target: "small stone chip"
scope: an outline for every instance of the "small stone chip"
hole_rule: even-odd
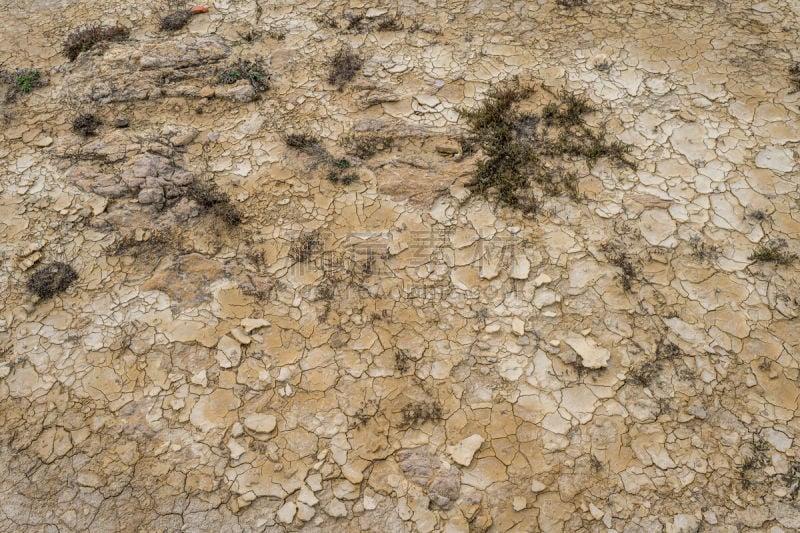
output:
[[[483,437],[477,434],[475,434],[464,439],[456,445],[447,447],[447,452],[453,459],[457,463],[464,466],[469,466],[471,463],[474,455],[481,446],[484,441]]]

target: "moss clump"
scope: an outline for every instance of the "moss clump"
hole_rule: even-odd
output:
[[[78,279],[77,273],[69,264],[62,262],[51,262],[37,269],[28,281],[27,286],[28,291],[37,296],[41,300],[46,300],[66,290],[72,283]]]
[[[120,25],[106,26],[94,24],[70,33],[65,40],[62,47],[62,52],[70,61],[74,61],[82,52],[88,51],[101,42],[120,41],[125,39],[130,35],[130,30]]]

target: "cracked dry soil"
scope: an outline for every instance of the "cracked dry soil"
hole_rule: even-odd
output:
[[[0,1],[0,112],[0,531],[82,531],[693,532],[800,531],[800,300],[800,93],[796,92],[800,6],[786,1],[611,0],[363,3],[215,0],[202,12],[185,17],[178,1]],[[530,89],[511,106],[504,122],[491,115],[478,142],[467,118],[514,82]],[[109,27],[107,41],[80,46],[73,62],[62,54],[63,41],[89,21]],[[579,94],[588,107],[569,118],[558,97]],[[624,149],[630,166],[603,156],[601,141]],[[528,181],[513,189],[532,209],[510,205],[508,184],[521,175]],[[498,186],[475,190],[475,169],[484,169]],[[552,130],[554,118],[567,121],[563,135]]]

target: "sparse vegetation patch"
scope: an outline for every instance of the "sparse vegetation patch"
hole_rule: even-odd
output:
[[[236,206],[232,204],[230,198],[226,193],[222,191],[212,182],[194,181],[186,189],[187,197],[193,200],[201,207],[207,210],[231,226],[236,226],[240,224],[242,220],[242,215]]]
[[[27,289],[41,300],[46,300],[66,290],[78,277],[76,271],[67,263],[56,261],[44,265],[36,270],[27,283]]]
[[[749,255],[749,260],[757,262],[772,262],[781,265],[788,265],[794,262],[798,258],[797,254],[784,250],[786,244],[775,242],[761,245]]]
[[[151,254],[157,256],[162,255],[165,251],[174,247],[177,240],[177,235],[174,229],[170,230],[165,229],[154,232],[145,239],[138,240],[131,235],[124,237],[119,240],[111,251],[111,255],[120,256],[126,255],[134,257],[138,257]]]
[[[578,198],[576,173],[563,168],[559,161],[566,158],[583,159],[591,166],[600,158],[608,158],[630,167],[635,166],[626,156],[630,148],[621,142],[605,142],[605,131],[593,131],[585,124],[584,115],[595,109],[585,98],[566,92],[560,93],[555,101],[544,106],[540,113],[519,111],[518,104],[533,93],[533,88],[522,86],[517,79],[503,86],[491,89],[482,104],[474,109],[461,111],[471,129],[471,134],[461,142],[466,154],[479,146],[486,158],[478,163],[469,186],[477,193],[494,197],[505,204],[531,214],[538,210],[540,203],[533,186],[538,186],[547,195],[567,194],[574,199]]]
[[[321,144],[318,138],[312,134],[304,132],[300,132],[298,133],[292,133],[285,136],[284,141],[287,146],[305,152],[312,151]]]
[[[739,468],[739,476],[741,484],[744,489],[750,489],[755,483],[754,477],[757,477],[758,471],[768,464],[768,458],[766,453],[768,449],[768,442],[760,436],[754,434],[748,450],[744,455],[743,461]]]
[[[402,30],[404,26],[398,17],[392,15],[388,15],[380,18],[377,27],[377,31],[383,31],[387,32],[398,31]]]
[[[719,254],[719,247],[701,240],[700,236],[694,236],[690,239],[689,243],[692,249],[692,257],[699,261],[711,261],[717,258]]]
[[[639,278],[639,269],[636,267],[627,251],[626,252],[621,244],[610,242],[601,246],[601,250],[606,256],[610,263],[618,267],[620,271],[617,276],[623,289],[627,292],[631,291],[633,286],[633,282]]]
[[[255,61],[240,59],[235,63],[225,69],[219,74],[218,81],[219,84],[233,84],[241,80],[247,80],[256,91],[262,92],[269,89],[269,84],[270,76],[261,65],[261,61]]]
[[[380,152],[390,149],[394,140],[393,136],[376,134],[350,134],[342,139],[342,143],[347,149],[350,154],[363,160],[369,159]]]
[[[192,16],[191,10],[183,9],[170,13],[161,19],[159,27],[161,31],[176,31],[181,29],[187,25]]]
[[[681,352],[677,345],[663,339],[657,344],[655,357],[647,359],[632,369],[628,375],[628,381],[646,387],[652,384],[661,373],[663,371],[665,362],[673,360],[681,354]]]
[[[91,136],[96,134],[99,127],[103,122],[93,114],[89,113],[84,113],[75,118],[73,122],[72,129],[73,132],[86,136]]]
[[[289,252],[289,257],[297,262],[306,262],[316,253],[320,250],[322,244],[316,231],[302,234],[295,240],[291,244]]]
[[[336,86],[341,90],[345,84],[353,79],[362,67],[363,63],[362,59],[358,56],[349,48],[343,46],[332,59],[329,69],[328,78],[329,83]]]
[[[130,31],[125,27],[120,25],[106,26],[94,24],[70,33],[63,43],[62,52],[70,61],[73,61],[83,52],[89,51],[98,44],[105,42],[118,41],[126,39],[129,35]]]
[[[420,425],[427,421],[441,419],[443,415],[443,410],[440,404],[436,401],[420,401],[418,402],[411,402],[405,405],[401,411],[403,417],[402,424],[402,428],[408,428]]]
[[[31,68],[25,69],[18,69],[12,72],[7,72],[0,69],[0,82],[8,83],[11,87],[6,96],[6,101],[10,102],[16,98],[18,94],[28,94],[36,88],[42,87],[47,85],[46,79],[44,79],[40,70]]]
[[[792,87],[792,93],[800,92],[800,62],[795,62],[789,69],[789,80]]]

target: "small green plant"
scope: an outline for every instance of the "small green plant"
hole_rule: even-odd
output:
[[[65,40],[62,47],[62,52],[70,61],[74,61],[83,52],[89,51],[98,44],[105,42],[120,41],[129,37],[130,30],[120,25],[106,26],[94,24],[75,31],[69,34]]]
[[[28,290],[35,295],[41,300],[46,300],[66,290],[72,283],[78,279],[76,271],[67,263],[56,261],[44,265],[35,271],[28,281],[27,286]]]
[[[348,153],[363,160],[369,159],[378,153],[387,150],[391,148],[394,141],[393,136],[374,134],[350,134],[342,139],[342,144],[348,149]]]
[[[6,96],[6,101],[11,102],[16,98],[18,94],[29,94],[33,89],[45,86],[47,83],[39,69],[27,68],[29,69],[18,69],[12,72],[7,72],[0,69],[0,82],[5,82],[12,86]]]
[[[249,60],[239,59],[237,62],[223,70],[219,75],[218,80],[218,84],[232,84],[242,80],[247,80],[256,91],[262,92],[269,89],[269,84],[270,76],[263,68],[260,64],[260,59],[258,62]]]
[[[18,71],[15,76],[15,83],[19,90],[24,94],[29,94],[34,87],[41,86],[41,74],[39,70],[30,69],[28,70]]]
[[[362,59],[346,47],[342,47],[332,59],[329,69],[328,78],[329,83],[336,86],[341,91],[346,83],[352,80],[360,70],[363,64]]]
[[[748,259],[757,262],[772,262],[781,265],[788,265],[794,262],[798,258],[797,254],[783,250],[784,246],[782,243],[768,243],[761,245],[751,253]]]
[[[97,130],[102,123],[100,119],[93,114],[89,113],[84,113],[75,118],[72,125],[72,131],[85,136],[89,136],[96,135]]]
[[[187,25],[192,16],[191,10],[183,9],[170,13],[162,18],[160,22],[159,29],[163,31],[176,31],[181,29]]]

